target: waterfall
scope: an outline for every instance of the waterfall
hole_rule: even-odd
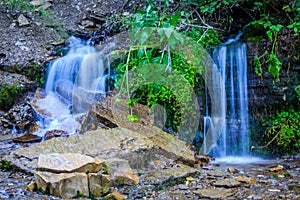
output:
[[[234,39],[233,43],[226,43],[216,48],[213,54],[213,58],[219,69],[226,92],[226,97],[220,102],[224,105],[220,106],[226,108],[226,123],[218,142],[217,148],[213,148],[213,154],[218,157],[233,156],[249,156],[249,132],[248,109],[247,84],[247,68],[246,49],[246,45],[238,43]],[[205,123],[205,127],[208,119],[205,117]]]
[[[54,60],[50,65],[48,71],[47,80],[45,89],[48,93],[50,91],[55,92],[57,84],[57,82],[63,80],[65,81],[74,83],[76,77],[82,62],[86,56],[87,56],[92,53],[95,53],[95,48],[86,44],[82,39],[76,38],[72,36],[69,40],[70,44],[69,46],[70,48],[69,52],[64,56],[60,58]]]
[[[110,72],[108,58],[96,51],[94,47],[89,45],[89,42],[76,38],[72,36],[69,40],[70,42],[70,49],[68,53],[64,56],[55,60],[51,63],[49,67],[46,85],[45,89],[48,94],[52,92],[59,96],[62,101],[68,104],[74,104],[74,95],[76,95],[78,101],[78,97],[83,98],[83,97],[91,101],[93,101],[97,93],[105,94],[105,80]],[[77,100],[75,104],[78,104]],[[80,106],[79,104],[74,106]]]
[[[48,130],[55,130],[53,129],[63,130],[71,134],[76,132],[80,126],[73,116],[77,114],[85,113],[87,110],[96,99],[97,95],[101,94],[105,94],[105,80],[110,72],[108,58],[102,54],[96,51],[94,47],[89,45],[89,42],[73,37],[69,37],[69,50],[66,55],[51,62],[48,71],[45,89],[47,97],[37,100],[36,105],[40,110],[45,110],[47,114],[42,121],[40,123],[43,128],[37,135],[42,135]]]

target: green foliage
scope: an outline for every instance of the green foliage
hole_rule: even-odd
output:
[[[268,70],[273,76],[274,77],[278,79],[279,77],[282,64],[281,62],[278,58],[274,52],[272,52],[269,57],[267,61],[266,62]]]
[[[277,54],[277,41],[278,33],[282,30],[283,26],[284,25],[278,24],[272,24],[271,20],[268,16],[263,14],[263,18],[259,20],[251,22],[251,24],[255,26],[254,27],[258,28],[262,27],[264,29],[267,36],[269,40],[273,43],[271,51],[268,56],[268,57],[264,63],[261,63],[260,58],[261,57],[256,56],[254,57],[254,61],[255,71],[258,75],[262,76],[262,64],[264,64],[267,66],[268,72],[272,74],[274,78],[279,79],[280,72],[282,64],[280,60],[278,59]]]
[[[194,66],[179,54],[172,53],[178,44],[183,44],[184,40],[181,34],[176,31],[176,27],[180,21],[182,16],[186,16],[186,13],[181,12],[174,15],[167,15],[164,11],[167,5],[167,1],[165,1],[163,11],[159,7],[155,6],[155,2],[150,3],[146,8],[138,13],[134,14],[130,27],[136,30],[143,28],[143,31],[135,31],[133,37],[138,46],[132,45],[129,51],[124,55],[116,69],[117,77],[116,88],[122,88],[124,93],[130,98],[127,103],[132,107],[135,101],[152,107],[158,104],[163,106],[167,113],[167,119],[166,126],[171,127],[176,131],[181,120],[181,109],[180,102],[187,102],[191,91],[182,86],[182,80],[172,81],[174,87],[179,89],[180,96],[170,89],[165,86],[168,85],[167,80],[172,80],[172,75],[176,72],[180,73],[185,80],[189,83],[191,87],[195,87],[195,83],[199,81],[199,75]],[[161,73],[165,74],[165,79],[160,83],[149,83],[142,77],[137,79],[135,83],[130,83],[129,78],[129,72],[134,69],[141,70],[138,72],[144,76],[156,75]],[[147,44],[149,38],[153,36],[154,29],[145,27],[159,28],[155,37],[156,42],[163,50],[155,48],[155,45]],[[135,121],[140,120],[131,112],[127,119],[130,121]],[[133,84],[141,85],[136,91],[129,91]],[[163,73],[158,65],[164,65]],[[207,36],[205,40],[207,44],[210,42]],[[150,65],[146,68],[141,68],[146,65]]]
[[[290,17],[290,23],[287,27],[293,31],[295,35],[299,35],[300,31],[300,1],[295,1],[295,3],[290,4],[292,5],[287,5],[283,7],[283,10],[287,13],[295,17]]]
[[[104,163],[103,166],[103,174],[109,174],[109,169],[108,165]]]
[[[119,87],[125,83],[128,77],[128,71],[135,69],[146,64],[163,64],[170,67],[170,60],[172,63],[172,71],[176,71],[183,75],[186,81],[193,87],[199,80],[197,74],[196,68],[179,55],[173,54],[163,53],[159,50],[148,48],[138,48],[131,51],[126,55],[124,55],[123,60],[117,67],[117,72],[118,78],[117,87]],[[189,95],[185,93],[189,91],[184,89],[180,80],[174,82],[174,87],[181,88],[183,93],[178,97],[171,90],[162,85],[155,83],[147,84],[143,79],[139,79],[134,83],[142,86],[131,95],[129,94],[127,95],[132,97],[127,103],[131,106],[136,102],[142,103],[151,107],[159,104],[164,106],[167,111],[167,126],[170,126],[176,130],[178,124],[179,126],[181,113],[180,112],[180,101],[186,101],[186,99],[177,99],[180,98],[184,98]],[[154,68],[148,67],[147,69],[152,72],[149,74],[160,74],[160,72],[155,70],[161,70],[158,68]],[[139,120],[136,116],[132,114],[128,116],[128,121],[137,121]],[[122,92],[128,93],[129,88],[132,86],[128,82],[128,89]]]
[[[0,1],[0,5],[4,6],[12,12],[17,11],[25,11],[36,12],[44,19],[49,19],[53,20],[49,11],[44,10],[41,6],[34,6],[29,3],[29,1],[23,0],[5,0],[1,2]]]
[[[140,121],[140,118],[138,116],[134,115],[128,115],[127,118],[129,122]]]
[[[29,5],[27,1],[23,0],[5,0],[1,2],[0,5],[4,5],[5,6],[12,11],[15,10],[27,10],[29,7]]]
[[[196,41],[204,47],[208,47],[215,46],[219,45],[221,43],[218,32],[216,30],[212,29],[206,29],[193,27],[189,30],[185,31],[185,34]]]
[[[12,165],[11,162],[3,160],[1,160],[0,163],[0,169],[5,170],[3,171],[8,171],[12,169]]]
[[[22,88],[19,87],[14,85],[0,85],[0,108],[6,111],[7,110],[13,105],[18,97],[20,97],[20,93],[22,92]]]
[[[275,79],[279,80],[280,71],[282,67],[282,64],[277,55],[278,53],[277,44],[278,46],[278,36],[283,29],[291,29],[296,37],[299,33],[300,29],[300,1],[296,0],[293,0],[289,2],[279,1],[281,0],[276,0],[274,1],[254,1],[253,13],[259,16],[259,18],[249,23],[249,24],[253,25],[253,30],[258,30],[261,32],[262,28],[264,34],[267,39],[272,42],[272,48],[268,50],[259,57],[257,55],[254,59],[254,64],[255,70],[258,75],[262,75],[262,66],[266,66],[268,72],[272,74]],[[282,10],[282,14],[279,16],[284,16],[286,19],[282,19],[273,13],[279,12],[279,10]]]
[[[212,14],[221,9],[228,6],[233,7],[239,6],[239,2],[240,4],[241,0],[225,0],[221,1],[211,0],[198,0],[198,4],[200,4],[200,9],[202,13],[205,13]]]
[[[43,65],[33,64],[26,67],[20,68],[16,67],[11,69],[17,73],[25,75],[25,76],[31,80],[36,82],[39,87],[43,87],[45,83],[46,77],[45,69],[46,71],[46,65]]]
[[[288,154],[299,153],[300,145],[300,111],[298,110],[291,109],[279,112],[274,116],[267,120],[265,120],[263,125],[268,127],[265,132],[264,136],[269,140],[274,140],[275,144],[268,146],[268,150],[272,153],[279,154]],[[300,89],[299,91],[300,85],[295,88],[299,100],[300,102]]]
[[[300,85],[299,85],[295,87],[295,91],[297,95],[298,100],[300,103]]]
[[[262,66],[261,68],[262,65],[258,56],[256,55],[254,58],[254,62],[255,72],[258,76],[262,76]]]

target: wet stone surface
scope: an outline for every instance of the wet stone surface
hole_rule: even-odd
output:
[[[230,199],[300,199],[300,160],[296,158],[292,159],[263,161],[262,163],[252,164],[241,164],[237,165],[221,164],[212,164],[203,168],[198,168],[192,169],[191,173],[181,173],[183,167],[179,165],[169,166],[172,170],[164,169],[158,170],[154,173],[149,173],[142,171],[136,171],[140,179],[139,184],[134,186],[124,186],[118,189],[120,193],[127,195],[127,199],[198,199],[202,198],[207,199],[211,198]],[[32,174],[25,173],[16,169],[12,169],[8,171],[0,169],[0,199],[60,199],[35,192],[30,192],[25,189],[27,185],[31,183],[34,179]],[[0,143],[0,161],[6,153],[7,154],[15,149],[24,147],[27,144],[16,144],[9,140],[2,140]],[[227,171],[229,167],[234,167],[238,172],[233,174]],[[284,166],[278,171],[270,171],[269,169],[279,166]],[[225,179],[226,184],[219,184],[217,187],[216,183],[224,182]]]

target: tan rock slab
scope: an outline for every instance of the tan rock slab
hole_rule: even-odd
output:
[[[33,167],[33,161],[36,162],[40,154],[61,153],[76,153],[88,155],[104,159],[119,157],[120,158],[127,158],[141,154],[141,156],[146,152],[151,152],[155,146],[155,148],[159,149],[159,153],[164,155],[165,157],[174,161],[178,160],[184,163],[194,163],[194,153],[187,147],[186,143],[166,133],[155,127],[146,126],[143,130],[138,132],[126,129],[127,128],[116,128],[108,130],[99,129],[95,131],[86,132],[84,135],[76,135],[65,138],[54,138],[26,148],[21,148],[14,151],[9,155],[5,156],[5,160],[11,161],[15,165],[26,171],[33,172],[36,166]]]
[[[218,188],[207,188],[205,189],[201,189],[194,191],[195,194],[200,195],[201,198],[220,199],[226,199],[226,198],[231,196],[235,193],[230,189]]]
[[[253,178],[251,178],[243,176],[239,176],[234,179],[236,180],[243,183],[254,184],[256,183],[256,180]]]
[[[106,174],[96,173],[91,173],[89,174],[88,175],[89,187],[90,195],[96,197],[101,197],[106,195],[109,193],[111,185],[111,180],[110,175]]]
[[[117,191],[115,191],[111,193],[104,197],[105,200],[124,200],[127,198],[125,197],[127,196],[123,195]]]
[[[101,169],[103,165],[104,161],[98,158],[92,158],[92,157],[76,153],[52,153],[50,154],[40,154],[38,161],[36,170],[39,171],[44,171],[56,173],[64,173],[77,172],[92,173],[96,173],[101,170]]]
[[[228,178],[224,178],[226,179],[217,180],[214,184],[215,186],[220,187],[224,187],[228,188],[237,187],[241,185],[242,184],[238,181],[234,179]]]
[[[66,199],[67,198],[72,198],[80,196],[89,196],[88,179],[87,174],[83,173],[63,173],[57,174],[49,172],[44,172],[38,171],[34,174],[36,181],[38,190],[42,190],[42,191],[50,194],[51,195],[59,197]]]

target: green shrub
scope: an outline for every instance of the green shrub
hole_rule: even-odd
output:
[[[1,110],[7,111],[15,102],[21,95],[20,95],[23,90],[23,89],[15,85],[0,85],[0,106]]]
[[[271,142],[266,146],[270,153],[275,154],[283,155],[284,154],[295,154],[300,152],[300,111],[292,108],[281,111],[276,114],[269,119],[264,120],[263,126],[264,124],[267,128],[264,134],[264,139]],[[299,100],[300,100],[300,94],[299,90],[300,86],[296,86],[295,90]]]

